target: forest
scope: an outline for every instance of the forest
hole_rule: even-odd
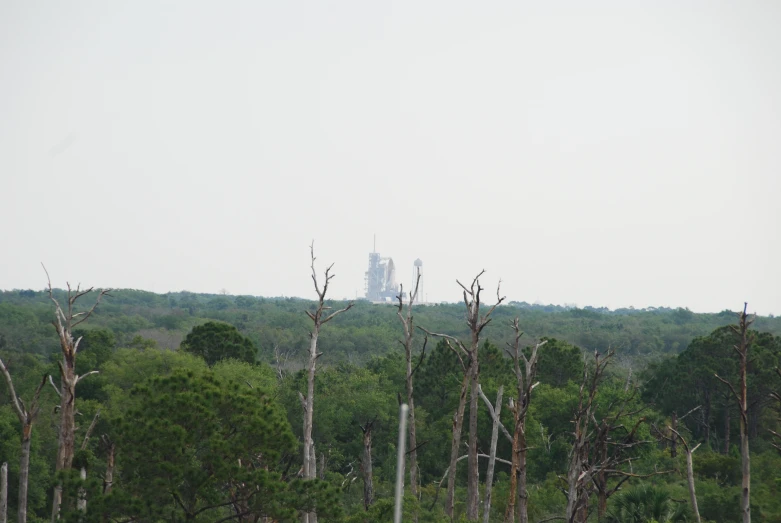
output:
[[[403,466],[403,522],[699,522],[781,522],[781,318],[755,316],[743,305],[713,315],[678,308],[619,309],[559,307],[505,301],[500,287],[483,273],[453,284],[453,304],[419,304],[413,288],[392,304],[330,301],[328,293],[332,269],[318,270],[312,253],[313,300],[180,292],[159,294],[137,290],[102,290],[74,287],[0,291],[0,367],[5,381],[0,390],[0,522],[284,522],[380,522],[393,520],[400,404],[409,405]]]

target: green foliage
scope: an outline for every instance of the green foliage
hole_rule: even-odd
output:
[[[333,493],[317,482],[285,482],[275,468],[281,457],[295,449],[295,441],[283,414],[260,389],[219,378],[216,372],[176,370],[168,376],[154,377],[130,390],[132,402],[113,423],[117,445],[121,450],[118,461],[122,471],[122,480],[115,493],[104,499],[94,510],[99,512],[110,507],[113,513],[145,519],[161,518],[170,521],[213,521],[228,514],[226,506],[234,501],[251,514],[289,519],[295,516],[297,509],[314,503],[325,516],[338,513]]]
[[[242,335],[233,325],[211,321],[201,325],[194,327],[181,344],[181,350],[200,356],[206,361],[208,365],[212,365],[221,360],[228,359],[234,359],[252,363],[256,361],[256,349],[252,341]]]
[[[579,382],[582,376],[583,368],[583,360],[582,351],[577,347],[569,343],[553,338],[542,338],[548,342],[539,350],[537,377],[540,382],[555,387],[563,387],[570,381]],[[531,350],[525,350],[527,357]]]
[[[338,316],[320,338],[315,397],[314,436],[322,482],[295,479],[300,463],[301,404],[297,393],[305,391],[305,376],[301,369],[307,343],[309,301],[178,293],[164,295],[121,290],[100,306],[84,331],[77,361],[78,373],[101,370],[78,384],[77,448],[96,410],[103,412],[85,451],[78,452],[74,463],[87,466],[87,482],[80,480],[76,470],[59,474],[65,489],[62,521],[102,521],[104,515],[140,521],[216,521],[230,514],[224,504],[248,485],[258,490],[244,499],[246,512],[291,522],[299,511],[316,506],[321,521],[390,521],[395,477],[398,399],[405,396],[405,360],[398,343],[401,330],[394,307],[359,302],[348,314]],[[511,317],[520,316],[526,346],[545,336],[527,423],[529,510],[531,521],[562,515],[566,500],[561,490],[571,448],[572,419],[583,369],[583,351],[618,346],[621,365],[634,368],[632,384],[641,383],[642,397],[624,391],[625,374],[611,366],[597,395],[596,419],[626,404],[625,428],[645,417],[636,438],[649,442],[632,451],[631,471],[640,474],[683,468],[683,456],[670,457],[669,446],[648,429],[651,423],[663,430],[673,419],[701,406],[678,424],[689,443],[706,442],[693,456],[700,510],[706,520],[730,523],[739,520],[740,468],[736,451],[737,419],[728,390],[712,374],[735,380],[734,334],[724,326],[735,320],[732,312],[704,316],[684,309],[633,310],[570,309],[514,303],[498,308],[480,349],[481,387],[492,401],[502,385],[506,400],[517,395],[515,377],[503,349],[513,333],[506,326]],[[464,371],[458,359],[443,341],[431,340],[414,377],[421,498],[404,497],[404,520],[444,523],[444,491],[436,492],[449,457],[452,420]],[[770,445],[768,429],[780,430],[769,392],[781,388],[773,369],[781,363],[781,318],[759,318],[751,358],[749,384],[752,467],[752,513],[757,521],[781,521],[781,457]],[[60,356],[48,297],[39,291],[0,292],[0,352],[11,369],[19,394],[27,400],[45,373],[57,375]],[[675,510],[686,508],[686,480],[676,472],[634,489],[630,480],[607,504],[614,521],[680,521]],[[56,445],[56,396],[48,384],[42,396],[42,414],[33,432],[30,491],[30,521],[48,519]],[[9,501],[13,512],[18,478],[19,424],[8,405],[8,393],[0,386],[0,459],[9,461]],[[462,305],[431,305],[416,308],[416,323],[429,329],[467,337]],[[375,505],[364,511],[360,474],[362,435],[359,426],[373,419]],[[496,467],[491,521],[502,521],[509,491],[508,466],[500,461]],[[118,448],[114,492],[104,497],[100,479],[106,468],[106,454],[99,442],[101,434],[109,435]],[[491,422],[481,402],[478,417],[478,445],[483,453],[490,447]],[[456,521],[463,520],[466,466],[463,461],[457,476]],[[497,455],[509,460],[511,446],[500,434]],[[87,514],[75,510],[79,489],[87,493]],[[726,454],[716,453],[727,435],[734,444]],[[505,403],[501,419],[509,430],[513,418]],[[276,362],[274,346],[291,356]],[[414,349],[419,355],[424,337],[416,335]],[[179,352],[158,349],[176,347],[189,332]],[[725,414],[733,416],[725,430]]]
[[[640,484],[616,495],[609,510],[608,523],[683,523],[693,520],[686,505],[672,500],[669,493],[665,488],[649,484]]]

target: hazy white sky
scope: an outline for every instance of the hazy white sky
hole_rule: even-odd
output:
[[[516,1],[357,1],[2,2],[0,16],[0,288],[43,288],[42,260],[59,287],[67,280],[110,287],[312,297],[307,246],[314,237],[319,261],[336,263],[332,297],[363,295],[363,276],[375,232],[380,253],[394,258],[402,281],[410,281],[414,258],[422,258],[428,300],[459,300],[455,279],[468,280],[484,267],[490,293],[501,276],[508,299],[599,306],[687,306],[696,311],[736,310],[745,299],[758,313],[781,313],[781,1]]]

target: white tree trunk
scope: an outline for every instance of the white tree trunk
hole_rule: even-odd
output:
[[[692,453],[696,450],[699,445],[690,451],[686,449],[687,478],[690,500],[696,523],[701,523],[701,520],[699,512],[695,489],[695,482],[694,477]]]
[[[83,486],[79,488],[78,492],[77,509],[82,512],[86,512],[87,506],[86,491]],[[80,479],[85,483],[87,476],[85,467],[80,468]]]
[[[493,479],[499,430],[499,423],[502,404],[503,392],[503,386],[500,386],[497,394],[497,398],[494,410],[494,417],[488,466],[486,473],[484,513],[483,519],[484,523],[489,523],[490,516]]]

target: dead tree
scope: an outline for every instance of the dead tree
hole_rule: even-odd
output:
[[[364,487],[364,509],[368,511],[374,500],[374,492],[372,470],[372,431],[376,418],[360,427],[363,433],[363,456],[361,462],[361,467],[363,475]]]
[[[607,366],[615,352],[611,350],[603,357],[595,350],[593,368],[590,373],[588,363],[584,361],[584,373],[579,392],[577,408],[572,419],[574,440],[566,482],[567,493],[566,522],[571,523],[586,523],[589,513],[589,498],[597,490],[599,519],[605,515],[608,499],[630,478],[645,478],[661,474],[666,474],[673,471],[657,471],[647,474],[637,474],[631,471],[632,449],[651,442],[637,439],[637,433],[645,418],[639,417],[632,426],[625,426],[623,421],[639,415],[645,407],[632,411],[627,410],[635,396],[636,388],[630,395],[606,406],[606,414],[598,420],[596,396]],[[611,488],[607,488],[611,477],[622,478]],[[630,471],[623,470],[629,464]]]
[[[507,351],[513,362],[513,368],[517,383],[517,401],[513,402],[510,407],[514,418],[514,429],[512,443],[512,466],[510,480],[510,490],[505,520],[514,522],[516,501],[518,508],[518,519],[520,523],[528,523],[528,494],[526,486],[527,467],[526,419],[532,391],[538,383],[534,382],[536,375],[539,348],[546,344],[545,340],[533,346],[528,359],[519,346],[522,335],[519,325],[519,319],[517,318],[511,323],[515,334],[511,347],[513,352]],[[523,360],[524,368],[520,367]]]
[[[594,402],[599,384],[612,352],[608,353],[605,358],[600,358],[599,352],[594,351],[595,367],[590,378],[587,365],[584,361],[584,370],[583,379],[580,386],[577,409],[574,414],[572,422],[574,427],[573,432],[574,440],[567,477],[567,502],[565,515],[567,523],[585,523],[587,516],[589,492],[591,477],[595,473],[589,462],[590,424],[594,408]]]
[[[694,514],[696,523],[701,523],[701,519],[696,496],[692,454],[698,449],[701,443],[699,443],[691,449],[686,440],[676,429],[669,425],[668,428],[673,434],[672,438],[675,439],[680,440],[684,448],[686,460],[687,472],[687,481],[691,507]]]
[[[747,303],[744,303],[743,312],[739,314],[739,326],[731,326],[738,338],[738,343],[733,347],[739,357],[739,392],[735,389],[731,382],[717,375],[714,376],[726,385],[727,385],[738,405],[740,428],[740,438],[742,479],[741,510],[743,523],[750,523],[751,519],[750,508],[750,462],[748,432],[747,370],[748,364],[748,353],[753,337],[748,331],[755,318],[749,319],[747,312]]]
[[[86,450],[92,433],[97,423],[100,416],[100,409],[98,409],[93,419],[86,432],[80,448],[81,451]],[[87,505],[86,490],[81,486],[78,491],[77,502],[77,509],[86,513]],[[80,479],[85,483],[87,476],[87,472],[86,467],[82,465],[80,472]]]
[[[20,462],[18,502],[18,522],[23,523],[27,521],[27,506],[29,475],[29,469],[31,438],[33,424],[39,414],[40,408],[39,400],[41,391],[45,385],[47,376],[45,374],[34,394],[28,410],[22,400],[16,394],[10,373],[3,361],[0,359],[0,368],[7,384],[13,408],[21,424],[22,430]]]
[[[321,327],[338,315],[352,308],[353,304],[351,301],[346,307],[329,313],[331,308],[325,304],[326,297],[329,285],[334,276],[330,273],[333,263],[325,270],[322,290],[319,284],[315,268],[314,241],[310,246],[311,266],[311,275],[318,298],[315,311],[305,311],[314,324],[310,334],[310,345],[307,366],[307,396],[298,393],[304,413],[303,431],[304,437],[303,462],[303,477],[308,480],[317,478],[316,467],[316,457],[312,436],[314,396],[314,385],[317,359],[323,354],[317,352],[317,342]],[[302,515],[302,523],[316,523],[317,519],[315,511]]]
[[[404,338],[401,342],[404,347],[406,360],[406,371],[405,375],[406,381],[407,403],[409,410],[408,438],[410,451],[408,452],[410,484],[412,494],[416,498],[418,497],[417,464],[417,448],[413,378],[414,373],[423,361],[426,343],[424,343],[419,362],[413,367],[412,343],[414,334],[413,317],[412,311],[418,292],[421,274],[418,268],[415,286],[408,299],[406,315],[403,310],[403,285],[400,286],[400,292],[397,297],[398,303],[397,315],[402,322]]]
[[[504,387],[500,386],[497,393],[496,403],[492,410],[491,415],[493,422],[492,434],[490,448],[488,467],[486,473],[486,477],[484,503],[483,523],[489,523],[492,497],[493,479],[497,448],[502,402]],[[479,394],[483,396],[481,389]]]
[[[468,346],[454,336],[426,331],[428,335],[445,338],[449,346],[458,356],[465,373],[462,385],[459,406],[454,419],[453,436],[448,481],[448,498],[445,510],[447,515],[452,518],[454,506],[455,474],[463,420],[467,387],[471,388],[468,451],[467,520],[477,520],[479,516],[479,470],[478,465],[477,430],[479,371],[478,354],[481,331],[491,322],[491,316],[494,311],[504,300],[500,295],[500,284],[497,288],[497,301],[484,316],[480,314],[480,296],[484,288],[480,286],[479,279],[486,271],[481,271],[473,280],[469,288],[457,280],[458,285],[463,289],[463,298],[466,309],[466,323],[470,330],[470,342]]]
[[[87,320],[94,312],[104,296],[109,294],[109,290],[101,290],[91,308],[82,312],[75,312],[75,305],[79,299],[93,292],[93,287],[81,291],[80,286],[73,289],[67,284],[67,303],[64,310],[54,295],[49,276],[47,271],[49,297],[55,306],[55,319],[53,323],[59,338],[63,358],[59,365],[61,380],[61,384],[58,390],[61,399],[60,406],[60,421],[57,459],[55,468],[57,472],[71,468],[75,450],[75,412],[76,386],[81,379],[99,371],[91,371],[79,377],[76,373],[76,358],[81,337],[75,340],[72,334],[73,329]],[[62,495],[62,488],[60,484],[55,484],[52,509],[52,523],[58,518]]]
[[[102,434],[100,442],[101,448],[106,452],[106,470],[103,479],[103,494],[108,494],[111,492],[113,485],[113,481],[116,447],[114,442],[106,434]]]
[[[646,421],[644,417],[639,418],[631,429],[627,429],[621,421],[625,418],[630,418],[639,414],[645,407],[636,410],[632,412],[627,412],[626,408],[633,399],[637,389],[633,389],[631,395],[619,403],[618,409],[611,413],[613,405],[608,406],[608,412],[598,423],[592,415],[595,430],[593,447],[594,451],[593,459],[595,472],[592,476],[592,482],[597,492],[598,502],[598,519],[602,520],[606,515],[608,499],[621,488],[624,482],[633,477],[645,477],[657,474],[639,475],[630,473],[620,470],[618,466],[632,459],[626,454],[631,448],[648,441],[638,441],[635,437],[641,424]],[[610,477],[621,476],[613,488],[608,487]]]

